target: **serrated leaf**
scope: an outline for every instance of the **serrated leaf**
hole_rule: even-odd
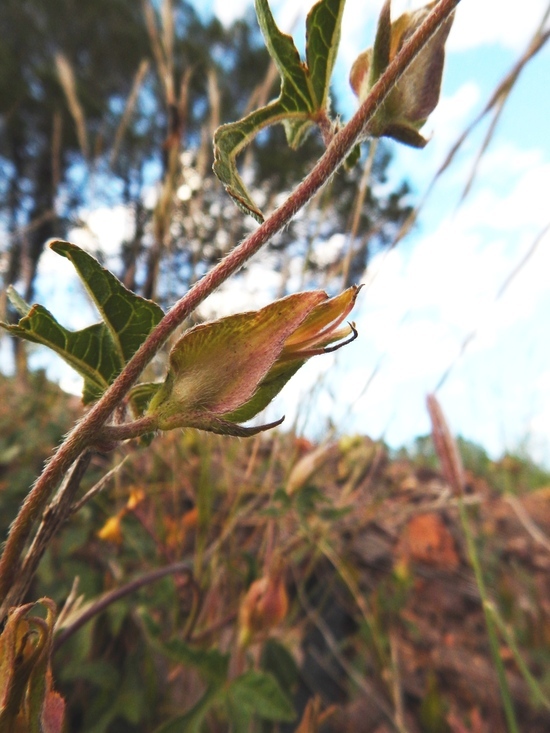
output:
[[[311,84],[318,109],[324,109],[327,105],[330,82],[340,40],[341,24],[345,2],[345,0],[324,0],[315,4],[308,14],[306,24],[306,57]]]
[[[71,261],[84,285],[94,302],[111,334],[121,360],[125,364],[134,354],[152,330],[160,321],[164,315],[160,306],[152,301],[142,298],[128,289],[108,270],[100,265],[96,259],[80,248],[66,241],[57,240],[50,243],[50,249]]]
[[[70,331],[59,324],[52,314],[40,304],[28,308],[28,313],[16,324],[0,323],[2,327],[14,335],[32,342],[46,346],[54,351],[82,376],[84,380],[83,402],[86,404],[98,398],[120,371],[122,364],[113,346],[111,335],[104,324],[96,324],[76,332]]]
[[[255,714],[262,719],[276,721],[289,722],[295,719],[296,715],[292,702],[282,690],[277,681],[271,674],[250,670],[232,681],[227,691],[227,696],[231,704],[237,709],[242,709],[244,713]]]
[[[275,101],[251,113],[240,121],[224,125],[217,129],[214,138],[214,162],[213,169],[239,207],[258,221],[263,222],[263,214],[253,201],[236,168],[236,158],[242,149],[264,128],[275,123],[283,123],[288,144],[294,149],[300,145],[320,114],[326,112],[330,79],[339,42],[341,19],[345,0],[320,0],[309,13],[306,26],[307,40],[306,52],[307,64],[302,61],[291,36],[281,32],[275,22],[267,0],[256,0],[255,5],[259,24],[269,53],[276,65],[281,77],[280,95]]]
[[[8,296],[13,306],[23,316],[17,324],[0,323],[0,326],[16,336],[52,349],[84,378],[83,403],[87,404],[99,398],[164,315],[162,309],[155,303],[140,297],[129,290],[111,273],[100,265],[93,257],[75,245],[59,240],[50,243],[50,247],[58,254],[70,260],[105,321],[77,331],[71,331],[62,326],[48,310],[39,304],[30,306],[12,288],[8,288]],[[136,407],[145,402],[145,391],[136,389]],[[154,390],[150,388],[148,393],[150,398]]]

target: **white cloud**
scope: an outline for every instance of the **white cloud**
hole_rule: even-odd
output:
[[[208,297],[204,303],[199,307],[201,318],[212,319],[248,310],[254,310],[264,306],[273,300],[273,293],[277,293],[281,286],[281,275],[270,266],[269,257],[261,257],[256,261],[251,262],[245,271],[238,276],[230,279],[218,290]]]
[[[224,25],[229,26],[236,20],[243,17],[246,11],[252,4],[250,0],[231,0],[229,3],[228,0],[215,0],[212,4],[212,11]]]
[[[85,226],[74,228],[70,233],[71,241],[85,249],[92,250],[99,249],[107,255],[119,253],[122,241],[132,238],[134,231],[134,217],[130,208],[122,205],[111,207],[102,206],[87,212],[81,212],[81,219],[85,222]]]
[[[313,433],[328,415],[345,430],[356,430],[375,436],[382,436],[396,446],[430,430],[424,396],[435,388],[450,366],[451,371],[439,395],[453,430],[484,445],[495,456],[507,449],[515,449],[527,438],[536,458],[550,463],[550,351],[546,334],[550,300],[547,274],[550,270],[550,233],[542,240],[498,300],[497,292],[533,247],[534,238],[549,221],[545,194],[550,188],[550,168],[538,150],[523,150],[509,144],[494,147],[480,170],[480,184],[456,213],[439,211],[435,218],[427,208],[424,218],[437,222],[428,233],[417,233],[412,241],[373,258],[354,317],[359,329],[360,339],[337,354],[340,368],[327,370],[326,379],[335,397],[316,402],[308,429]],[[321,357],[294,379],[278,399],[279,409],[292,415],[293,406],[306,403],[308,391],[329,365]],[[474,330],[476,335],[461,355],[462,344]],[[363,396],[364,387],[378,365],[378,372]]]
[[[447,46],[449,51],[462,51],[486,45],[496,44],[515,52],[523,49],[527,44],[547,7],[547,0],[524,0],[520,3],[504,3],[500,0],[463,0],[458,6]],[[415,9],[426,4],[425,0],[392,0],[392,17],[396,18],[403,12]]]
[[[449,38],[448,51],[462,51],[485,45],[496,44],[515,52],[521,51],[527,44],[547,8],[547,0],[522,0],[522,2],[510,2],[504,3],[500,0],[464,0],[457,9],[454,25]]]

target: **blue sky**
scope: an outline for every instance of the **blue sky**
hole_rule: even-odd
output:
[[[313,383],[322,382],[313,409],[305,409],[302,423],[312,435],[328,415],[345,430],[358,430],[398,446],[430,430],[424,399],[453,365],[438,394],[453,431],[484,445],[495,458],[505,450],[525,449],[550,466],[550,350],[548,332],[550,313],[550,236],[544,237],[500,299],[498,291],[530,250],[536,237],[550,221],[550,125],[550,49],[548,45],[524,70],[510,97],[468,198],[456,208],[487,126],[486,122],[471,136],[424,206],[416,229],[393,252],[375,257],[365,277],[365,286],[356,314],[361,338],[334,357],[336,371],[324,358],[303,369],[287,387],[281,401],[271,408],[278,414],[284,409],[292,420],[295,405],[310,405],[306,396]],[[483,107],[494,88],[526,46],[546,8],[543,0],[503,4],[494,0],[462,0],[450,35],[441,104],[423,129],[432,139],[423,152],[395,145],[394,181],[407,176],[420,198],[458,135]],[[382,3],[347,0],[335,86],[350,113],[354,102],[346,83],[349,69],[358,52],[372,43],[375,19]],[[280,0],[271,4],[282,29],[293,28],[298,43],[303,33],[305,14],[312,3]],[[226,23],[250,4],[213,1],[211,7]],[[393,17],[416,4],[402,2],[393,4]],[[474,336],[460,357],[462,343],[474,332]],[[251,285],[258,277],[252,270]]]
[[[285,412],[291,422],[299,405],[299,423],[310,436],[319,437],[329,416],[345,432],[359,431],[397,447],[430,430],[424,398],[453,366],[438,395],[453,431],[482,444],[495,458],[506,450],[527,448],[532,456],[550,466],[550,351],[548,331],[550,316],[550,235],[543,238],[501,298],[496,297],[503,284],[533,246],[536,237],[550,221],[550,91],[550,44],[527,66],[512,93],[469,196],[458,209],[458,201],[487,125],[483,124],[467,142],[422,209],[418,225],[396,249],[374,258],[364,279],[365,285],[355,315],[361,338],[334,356],[312,360],[289,384],[271,409],[275,418]],[[408,178],[419,201],[455,139],[483,107],[491,91],[525,47],[544,13],[546,0],[530,0],[504,4],[496,0],[462,0],[450,35],[441,101],[422,132],[432,139],[422,152],[394,144],[393,181]],[[348,0],[343,25],[341,49],[335,72],[335,88],[350,115],[355,103],[346,79],[356,54],[371,44],[380,1]],[[41,288],[38,299],[62,317],[66,302],[55,286],[63,276],[78,291],[69,265],[51,253],[40,262]],[[88,224],[106,251],[114,251],[131,224],[127,211],[120,207],[89,212]],[[229,297],[212,297],[205,306],[233,311],[264,304],[257,285],[270,279],[257,261],[248,269],[248,288],[228,286]],[[304,17],[312,2],[276,0],[271,5],[283,30],[293,29],[299,46],[304,33]],[[251,4],[245,0],[213,0],[199,4],[203,12],[215,12],[228,24]],[[81,314],[72,313],[72,328],[89,324],[90,314],[84,307]],[[393,16],[414,5],[403,1],[394,3]],[[62,372],[63,386],[75,388],[74,380]],[[320,385],[313,400],[308,398],[313,384]],[[460,358],[462,343],[475,332]]]

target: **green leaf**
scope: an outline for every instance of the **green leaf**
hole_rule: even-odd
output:
[[[330,82],[340,40],[341,23],[345,4],[345,0],[324,0],[315,4],[308,14],[306,25],[306,56],[311,85],[318,109],[323,109],[327,107]]]
[[[361,153],[361,145],[356,145],[352,150],[344,162],[344,167],[347,171],[351,171],[359,161]]]
[[[345,0],[320,0],[309,13],[306,26],[307,43],[306,48],[307,64],[302,61],[291,36],[282,33],[275,23],[267,0],[256,0],[255,4],[258,21],[269,53],[277,67],[281,78],[281,88],[279,97],[269,104],[251,113],[240,121],[224,125],[217,129],[214,138],[214,162],[213,169],[239,207],[258,221],[263,222],[263,214],[254,203],[236,168],[236,156],[263,128],[276,123],[283,123],[288,143],[292,148],[299,147],[308,131],[327,110],[330,81],[339,42],[341,21]]]
[[[148,614],[142,613],[141,615],[149,641],[155,649],[170,659],[183,665],[193,667],[214,687],[218,688],[222,686],[227,678],[229,662],[229,654],[223,654],[216,649],[206,650],[192,647],[179,639],[164,641],[160,639],[158,627]]]
[[[8,298],[11,304],[17,311],[22,317],[27,316],[31,308],[31,306],[20,296],[12,285],[8,285],[7,292]]]
[[[121,360],[124,365],[134,354],[152,330],[160,321],[164,314],[160,306],[152,301],[142,298],[126,288],[111,272],[101,266],[96,259],[75,245],[64,241],[58,240],[50,243],[50,249],[71,261],[83,283],[98,309],[112,337]]]
[[[242,710],[244,714],[255,714],[259,717],[267,720],[289,722],[295,719],[296,715],[292,702],[282,690],[277,681],[271,674],[250,670],[232,681],[227,691],[228,702],[233,708]]]
[[[78,680],[89,682],[103,690],[111,691],[118,688],[120,684],[120,671],[112,664],[104,660],[84,660],[78,659],[65,662],[60,670],[60,678],[66,681],[74,682]]]
[[[219,692],[217,688],[208,688],[202,698],[189,710],[185,713],[172,719],[155,730],[155,733],[200,733],[204,719],[206,715],[219,698]]]
[[[250,730],[252,722],[252,712],[248,709],[243,708],[239,703],[234,701],[230,696],[227,696],[226,701],[227,716],[230,724],[230,729],[231,733],[250,733]]]
[[[294,659],[286,647],[282,644],[274,639],[268,639],[263,646],[261,658],[261,666],[263,671],[271,673],[275,678],[283,690],[290,692],[298,680],[298,669]]]
[[[40,304],[28,308],[27,314],[15,325],[0,323],[0,326],[19,337],[48,347],[60,356],[84,378],[83,402],[86,404],[98,398],[120,371],[122,364],[113,346],[111,335],[104,324],[96,324],[76,332],[70,331],[61,326],[50,312]],[[13,290],[8,293],[11,302],[13,296]]]
[[[247,146],[262,129],[278,122],[287,122],[291,120],[298,124],[303,135],[305,125],[309,127],[312,123],[308,120],[309,113],[295,109],[290,99],[281,95],[278,100],[250,114],[238,122],[223,125],[216,130],[214,137],[214,159],[213,170],[235,202],[241,209],[261,223],[264,218],[262,213],[253,201],[236,168],[236,158],[242,149]],[[293,142],[300,138],[287,131],[287,138],[290,133]]]
[[[282,79],[282,93],[292,99],[298,108],[311,111],[315,108],[313,103],[307,71],[302,61],[291,36],[281,32],[275,22],[267,0],[255,0],[255,7],[258,20],[269,53],[277,67]]]
[[[58,240],[49,245],[54,251],[70,260],[105,321],[77,331],[71,331],[62,326],[46,308],[38,304],[30,306],[10,286],[8,296],[13,306],[23,316],[18,324],[8,324],[0,322],[0,326],[16,336],[45,346],[54,351],[84,378],[83,400],[84,405],[97,400],[111,383],[163,316],[163,311],[156,303],[142,298],[124,287],[114,275],[104,268],[90,255],[75,245]],[[144,404],[146,392],[150,398],[155,390],[140,390],[136,388],[136,408]]]

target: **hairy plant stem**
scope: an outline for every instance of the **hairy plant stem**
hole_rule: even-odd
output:
[[[395,57],[373,87],[366,99],[352,118],[332,139],[326,151],[315,166],[284,203],[269,216],[263,223],[188,291],[186,295],[174,305],[142,345],[103,396],[73,429],[52,457],[26,498],[10,530],[0,562],[0,620],[6,615],[9,606],[19,603],[21,599],[9,591],[20,568],[21,556],[26,542],[49,497],[77,457],[92,444],[115,409],[142,372],[170,335],[200,303],[234,273],[268,241],[289,223],[294,216],[331,177],[345,160],[355,145],[364,138],[369,122],[379,109],[394,86],[432,36],[453,12],[460,0],[440,0],[423,23]]]
[[[84,450],[67,473],[57,493],[43,513],[42,520],[40,525],[25,557],[20,570],[13,582],[9,595],[19,598],[23,598],[28,590],[40,561],[52,538],[65,521],[71,512],[71,506],[92,458],[92,453]]]

